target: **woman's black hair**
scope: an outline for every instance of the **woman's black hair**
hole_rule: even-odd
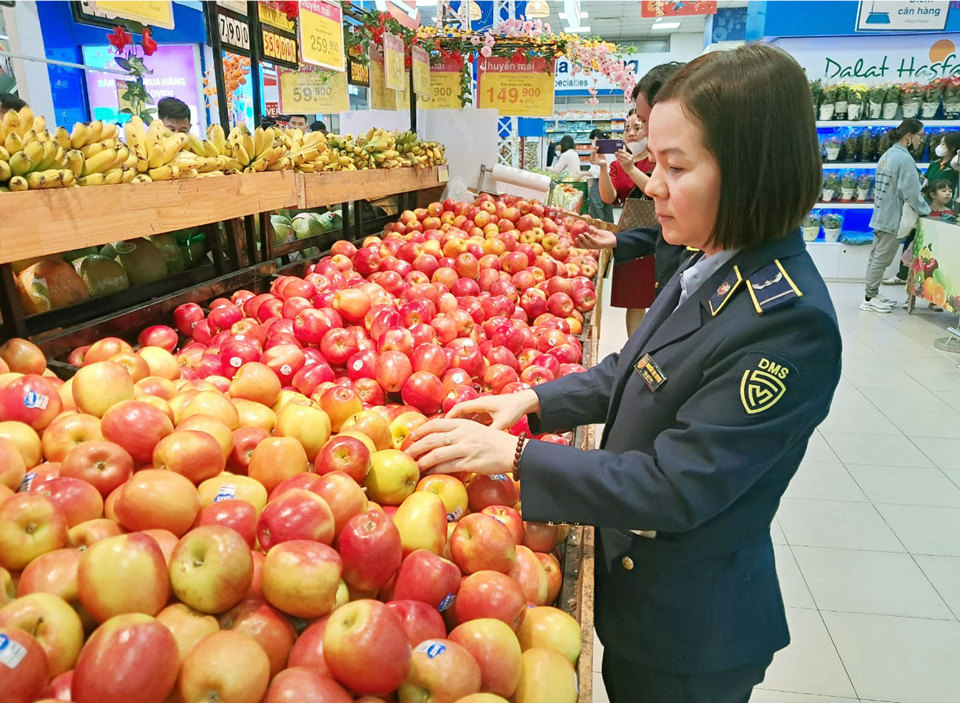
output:
[[[894,129],[891,138],[893,142],[896,142],[908,135],[918,134],[922,132],[924,127],[922,122],[914,118],[907,118],[902,121],[898,127]]]
[[[632,98],[635,103],[642,94],[648,105],[652,107],[655,102],[657,94],[662,86],[683,66],[683,63],[677,62],[670,62],[656,66],[646,73],[637,83],[632,93]]]
[[[953,184],[948,179],[934,179],[927,184],[923,189],[923,194],[930,198],[934,192],[946,188],[953,192]]]
[[[952,154],[960,153],[960,132],[954,131],[944,133],[942,138],[945,145]]]
[[[573,137],[569,135],[565,135],[560,141],[561,153],[562,153],[575,148],[575,143]]]
[[[609,134],[603,130],[596,128],[591,131],[589,137],[591,140],[596,139],[609,139]]]

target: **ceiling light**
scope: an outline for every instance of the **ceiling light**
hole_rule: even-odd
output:
[[[564,33],[586,33],[591,31],[591,28],[588,26],[582,26],[575,28],[569,26],[564,28]]]
[[[652,26],[650,30],[666,30],[675,29],[681,27],[680,22],[663,22],[661,23],[657,23]]]
[[[548,2],[545,0],[532,0],[526,5],[525,16],[528,18],[545,18],[550,16],[550,8]]]
[[[470,20],[478,20],[482,19],[483,15],[482,10],[476,1],[471,0],[470,5]]]

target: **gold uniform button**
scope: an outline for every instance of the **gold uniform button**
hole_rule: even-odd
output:
[[[621,563],[624,569],[628,571],[632,571],[634,567],[634,561],[629,557],[622,557]]]

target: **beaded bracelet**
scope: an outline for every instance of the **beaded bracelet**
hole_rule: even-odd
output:
[[[513,475],[515,480],[520,481],[520,466],[524,447],[528,438],[526,432],[521,432],[518,438],[513,465]]]

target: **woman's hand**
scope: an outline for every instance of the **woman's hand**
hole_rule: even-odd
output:
[[[515,393],[497,396],[485,396],[455,405],[445,417],[450,420],[461,419],[474,420],[497,430],[506,430],[512,427],[526,414],[539,411],[539,397],[534,390],[528,389]]]
[[[604,155],[598,153],[598,149],[595,145],[591,150],[589,161],[591,165],[599,166],[602,170],[607,168],[608,166],[607,162]]]
[[[626,174],[632,176],[634,172],[639,172],[635,164],[635,155],[631,152],[625,149],[619,149],[615,155],[618,162]]]
[[[605,230],[597,229],[594,231],[585,231],[577,238],[576,243],[578,247],[589,249],[614,249],[617,245],[617,239],[615,234]]]
[[[406,451],[417,463],[422,473],[446,473],[469,472],[487,475],[512,473],[518,439],[508,433],[467,420],[436,419],[421,425],[411,435],[414,441]]]

